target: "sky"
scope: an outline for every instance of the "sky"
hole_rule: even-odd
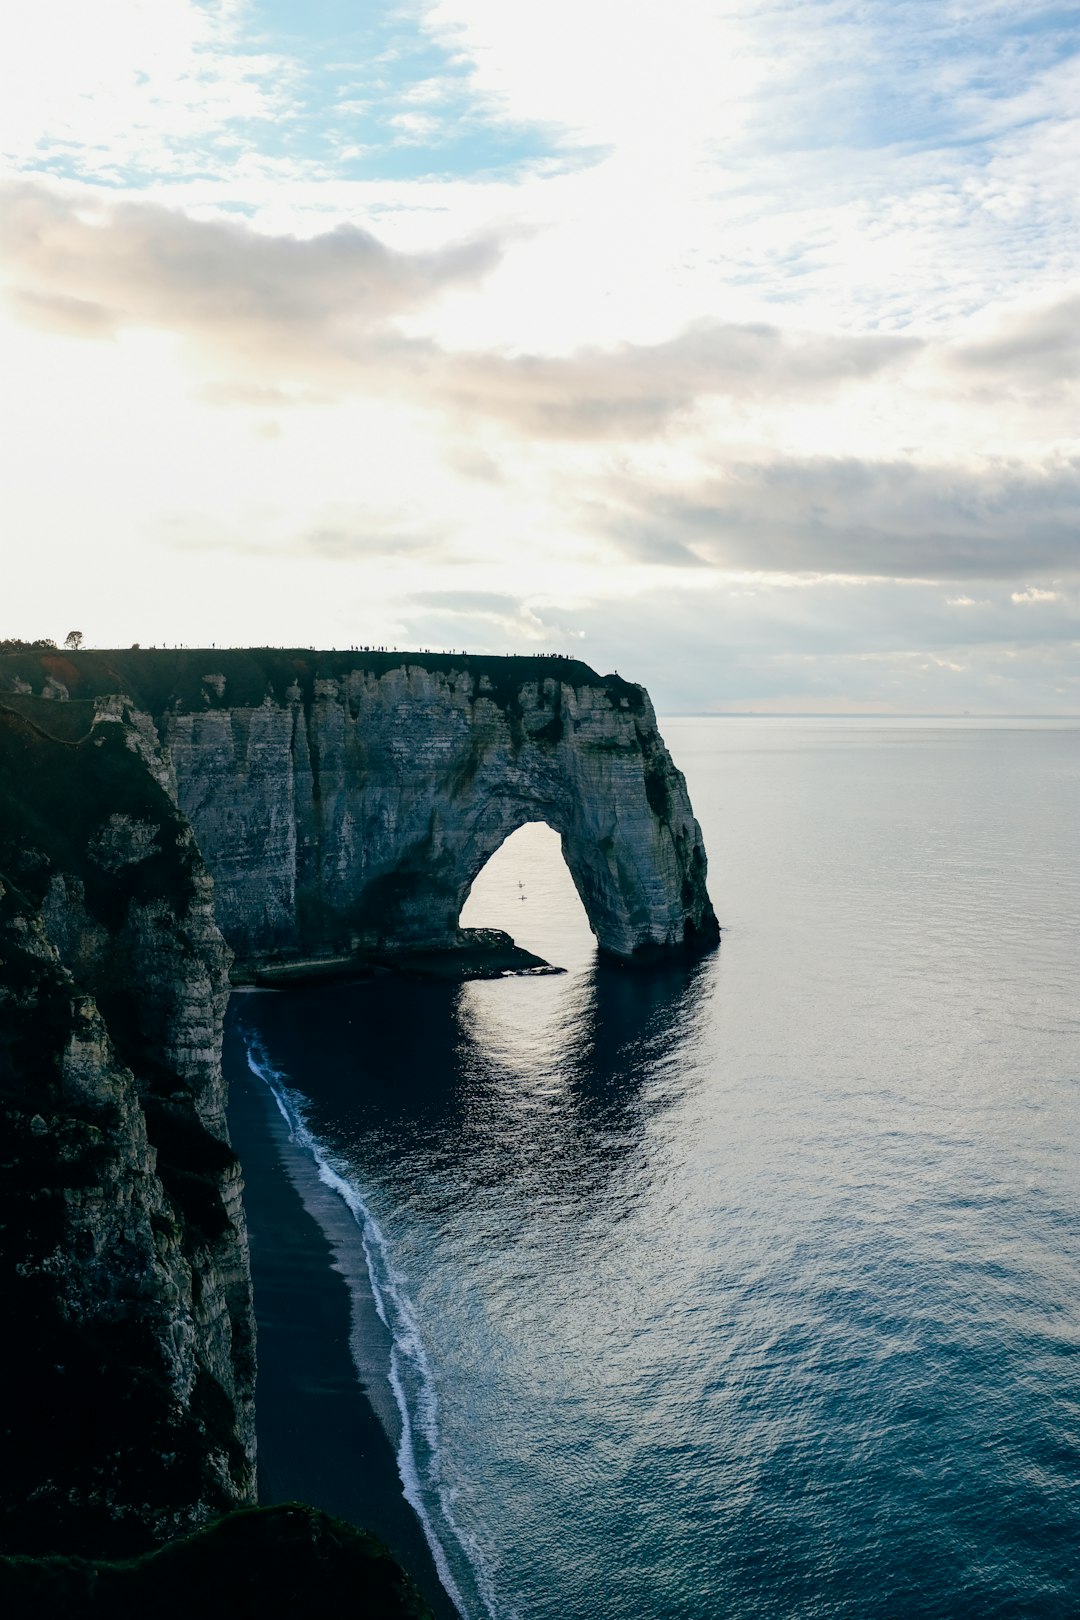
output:
[[[0,18],[0,637],[85,635],[86,645],[371,644],[497,652],[564,651],[647,684],[661,712],[1080,714],[1080,12],[1038,0],[576,0],[33,0]]]

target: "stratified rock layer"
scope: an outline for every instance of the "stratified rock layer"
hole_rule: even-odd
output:
[[[45,694],[47,681],[74,697],[121,690],[154,722],[185,811],[215,882],[217,920],[234,951],[248,962],[369,948],[436,947],[451,941],[473,880],[506,837],[525,822],[542,820],[559,832],[566,860],[601,948],[620,959],[714,945],[719,932],[707,891],[705,850],[683,779],[662,741],[648,695],[638,686],[568,659],[259,651],[147,651],[0,659],[0,681]]]

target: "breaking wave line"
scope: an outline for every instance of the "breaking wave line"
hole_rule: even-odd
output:
[[[396,1459],[405,1497],[419,1519],[442,1585],[464,1620],[470,1620],[470,1612],[428,1504],[433,1498],[441,1524],[455,1543],[472,1576],[477,1596],[489,1620],[500,1620],[492,1580],[474,1538],[456,1522],[452,1507],[453,1491],[444,1478],[438,1432],[438,1402],[432,1373],[415,1314],[399,1273],[395,1270],[381,1226],[356,1185],[332,1162],[327,1150],[307,1125],[304,1096],[288,1084],[289,1077],[274,1067],[260,1043],[248,1035],[245,1041],[249,1070],[268,1087],[289,1132],[290,1140],[310,1154],[321,1182],[343,1199],[359,1229],[375,1308],[391,1339],[389,1380],[402,1425]]]

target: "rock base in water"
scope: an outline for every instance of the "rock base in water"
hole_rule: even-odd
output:
[[[298,959],[246,968],[238,965],[233,975],[234,984],[276,989],[361,981],[386,973],[428,981],[459,982],[517,976],[538,976],[561,974],[565,971],[517,945],[507,933],[494,929],[462,929],[442,946],[425,948],[363,951],[346,956]]]

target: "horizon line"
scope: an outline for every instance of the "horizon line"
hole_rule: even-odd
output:
[[[925,711],[870,711],[862,710],[840,711],[733,711],[696,709],[692,710],[665,710],[666,718],[732,718],[779,719],[804,718],[827,719],[855,718],[864,719],[969,719],[973,720],[994,719],[1059,719],[1080,720],[1080,711],[1019,712]]]

